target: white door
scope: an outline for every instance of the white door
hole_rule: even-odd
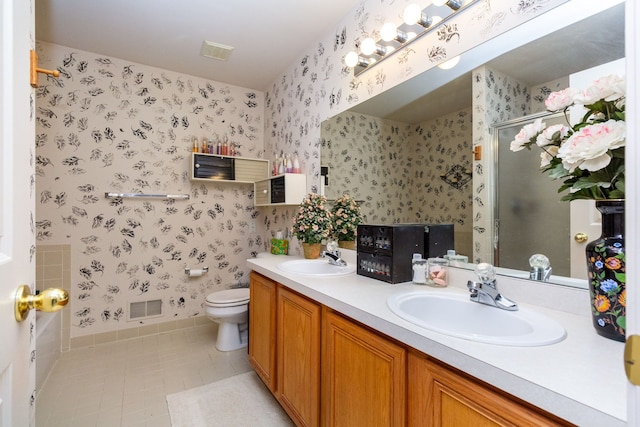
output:
[[[595,207],[595,202],[591,200],[575,200],[570,203],[570,233],[571,239],[570,243],[571,261],[571,277],[583,279],[587,280],[586,255],[586,246],[588,242],[595,240],[601,236],[601,215]]]
[[[20,284],[34,285],[35,271],[35,240],[33,231],[35,216],[34,192],[35,126],[35,95],[29,83],[29,51],[35,47],[33,0],[1,0],[0,5],[0,218],[0,427],[34,426],[35,392],[35,317],[32,311],[26,321],[19,323],[15,320],[14,311],[15,292]]]
[[[587,242],[592,241],[600,237],[601,231],[601,215],[595,208],[595,202],[588,200],[571,201],[570,213],[571,217],[571,230],[570,235],[572,240],[570,244],[571,252],[571,276],[573,277],[586,279],[586,264],[585,251]],[[621,59],[616,61],[611,62],[570,75],[570,86],[577,89],[583,89],[598,78],[612,74],[616,74],[622,76],[626,74],[625,65],[625,59]],[[571,124],[578,123],[584,114],[584,109],[573,107],[570,112]],[[585,242],[577,242],[575,238],[578,233],[584,233],[587,237]]]
[[[626,205],[625,210],[627,227],[625,231],[630,238],[625,237],[625,245],[628,256],[628,262],[627,283],[636,285],[628,287],[627,314],[627,336],[640,334],[640,292],[637,285],[640,281],[640,242],[639,238],[640,210],[640,172],[637,167],[640,163],[640,150],[637,143],[628,143],[626,150]],[[640,110],[640,68],[640,30],[637,24],[640,20],[640,4],[636,1],[626,1],[625,6],[625,41],[627,61],[627,117],[637,117]],[[628,426],[640,425],[640,387],[628,383]],[[627,121],[627,140],[631,142],[640,141],[640,127],[637,120],[632,119]]]

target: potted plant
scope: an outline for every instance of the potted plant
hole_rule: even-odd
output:
[[[593,323],[599,335],[619,341],[625,341],[626,317],[626,260],[624,246],[625,149],[626,141],[625,110],[625,79],[611,75],[597,80],[581,92],[573,88],[551,93],[545,102],[548,111],[563,111],[566,118],[568,109],[584,107],[585,113],[577,124],[546,126],[541,118],[525,126],[511,143],[511,151],[518,151],[536,146],[542,150],[540,169],[554,179],[563,179],[563,184],[558,191],[570,191],[560,199],[566,201],[581,199],[595,200],[596,207],[602,214],[602,236],[586,245],[588,275]]]
[[[303,200],[298,209],[293,219],[292,233],[302,244],[305,257],[311,259],[318,258],[321,247],[321,243],[331,235],[333,228],[331,219],[333,214],[325,207],[326,201],[326,197],[313,193],[309,193]]]
[[[340,198],[336,199],[331,211],[333,224],[334,236],[341,248],[351,249],[355,249],[355,242],[357,234],[357,226],[363,222],[361,211],[355,199],[347,194],[343,194]]]

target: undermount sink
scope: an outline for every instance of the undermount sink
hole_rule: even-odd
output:
[[[313,260],[305,259],[300,260],[292,260],[283,262],[277,265],[278,268],[283,271],[303,275],[325,277],[347,275],[355,272],[355,266],[347,264],[347,266],[338,266],[330,264],[326,259],[317,259]]]
[[[422,291],[397,293],[388,298],[387,304],[392,312],[407,321],[424,328],[451,336],[485,343],[509,346],[540,346],[553,344],[563,340],[566,335],[565,329],[556,321],[544,315],[522,307],[517,311],[509,311],[470,301],[468,295]]]

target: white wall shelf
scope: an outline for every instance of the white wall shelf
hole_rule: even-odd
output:
[[[254,201],[254,206],[276,206],[299,205],[307,194],[306,175],[300,174],[285,173],[271,177],[267,179],[256,181],[254,185],[254,192],[255,196]]]
[[[263,180],[269,176],[269,160],[201,153],[192,153],[191,158],[190,177],[190,181],[222,182],[228,182],[252,184],[259,180]]]

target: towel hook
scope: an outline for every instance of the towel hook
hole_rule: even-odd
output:
[[[60,73],[58,70],[50,70],[42,69],[37,67],[38,63],[38,58],[37,54],[34,50],[30,50],[30,83],[33,88],[38,88],[38,78],[37,73],[41,73],[51,75],[56,78],[59,77]]]

